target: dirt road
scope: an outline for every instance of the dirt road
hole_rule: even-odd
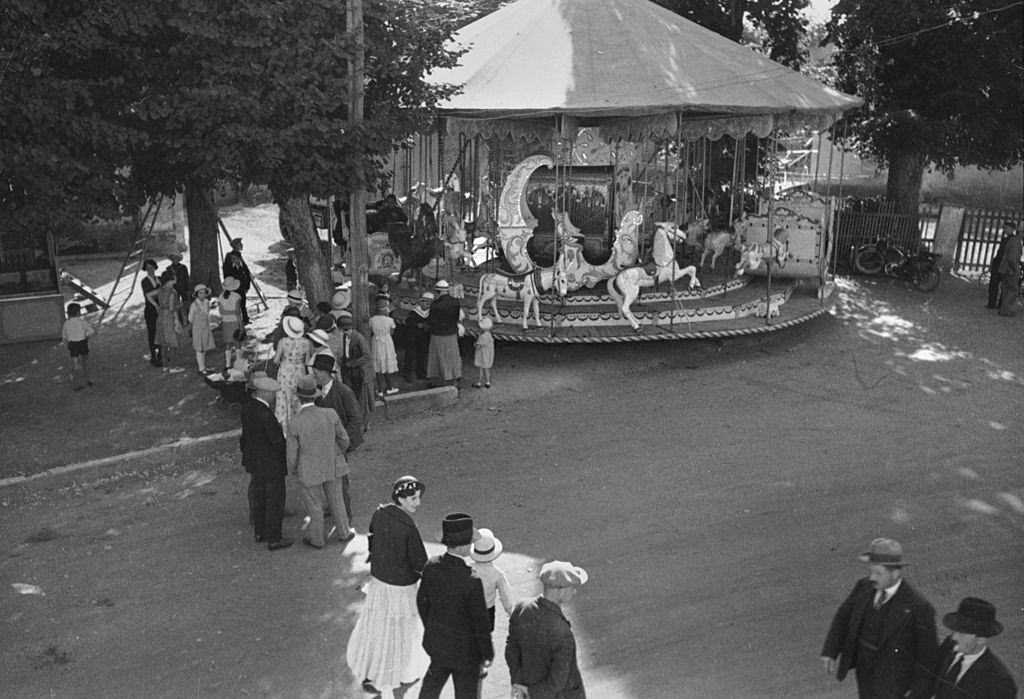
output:
[[[836,314],[778,336],[734,342],[555,348],[499,346],[491,391],[465,389],[455,410],[376,425],[353,469],[359,531],[395,476],[411,471],[428,484],[417,520],[426,540],[438,541],[442,515],[453,510],[468,511],[503,538],[506,553],[499,559],[518,597],[534,594],[534,576],[542,561],[561,557],[588,568],[591,579],[570,610],[589,696],[615,698],[856,696],[852,678],[841,685],[823,674],[817,656],[832,613],[863,571],[855,557],[875,535],[898,538],[912,563],[908,579],[931,599],[941,617],[969,593],[994,601],[1006,631],[992,645],[1021,683],[1024,653],[1024,475],[1021,471],[1024,320],[999,318],[984,309],[983,288],[948,278],[932,297],[884,281],[847,283]],[[224,443],[137,465],[142,474],[53,492],[2,491],[0,666],[7,696],[364,696],[344,664],[344,647],[362,600],[357,588],[366,576],[365,539],[315,552],[300,546],[271,554],[251,541],[236,443]],[[500,658],[485,685],[485,697],[507,697],[508,671]],[[495,644],[500,657],[506,620],[499,610]],[[285,523],[297,535],[297,517]]]

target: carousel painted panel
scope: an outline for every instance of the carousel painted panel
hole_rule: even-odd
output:
[[[367,235],[367,245],[369,260],[368,274],[384,275],[389,277],[393,274],[397,275],[401,268],[401,259],[393,249],[389,241],[388,233],[380,232]]]

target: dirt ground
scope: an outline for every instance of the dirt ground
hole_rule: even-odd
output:
[[[855,697],[853,678],[841,684],[824,674],[817,657],[832,613],[863,571],[855,556],[877,535],[898,538],[912,563],[908,579],[933,602],[940,618],[968,594],[995,603],[1006,631],[991,644],[1021,684],[1024,677],[1024,476],[1021,472],[1024,314],[1009,320],[984,309],[983,287],[946,277],[936,294],[922,295],[898,282],[847,279],[834,314],[778,334],[736,341],[553,347],[498,345],[493,390],[464,389],[453,409],[375,424],[352,469],[359,531],[396,476],[413,472],[428,484],[417,521],[426,541],[438,541],[444,513],[465,510],[503,539],[506,551],[499,560],[518,598],[536,593],[535,572],[545,560],[567,559],[588,569],[591,580],[569,609],[588,695],[600,699],[699,697]],[[359,586],[367,575],[364,537],[317,552],[298,546],[272,554],[251,540],[236,441],[222,440],[132,461],[126,470],[49,488],[39,485],[0,489],[0,596],[0,662],[5,696],[202,696],[365,697],[344,663],[345,644],[361,605]],[[109,349],[100,371],[109,392],[72,396],[52,379],[54,354],[17,361],[16,352],[0,354],[4,476],[234,427],[234,415],[208,404],[213,392],[183,375],[140,374],[145,331],[136,328],[125,370]],[[506,617],[499,609],[495,662],[483,696],[508,697],[508,673],[502,656]],[[290,517],[285,528],[298,537],[302,518]]]

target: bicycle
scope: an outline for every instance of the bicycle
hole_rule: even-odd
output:
[[[909,256],[904,249],[887,238],[877,238],[874,242],[863,245],[855,250],[853,261],[855,269],[862,274],[875,275],[880,273],[891,267],[894,268],[902,264]]]

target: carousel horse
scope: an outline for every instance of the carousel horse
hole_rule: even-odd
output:
[[[437,235],[437,227],[432,208],[427,204],[421,204],[416,218],[410,231],[407,225],[403,230],[396,226],[389,226],[388,239],[391,247],[399,256],[402,262],[396,283],[401,284],[407,271],[412,272],[411,280],[415,281],[422,268],[428,264],[433,257]]]
[[[705,235],[702,245],[703,249],[699,267],[704,268],[707,255],[712,255],[710,266],[713,269],[718,259],[728,247],[734,248],[744,237],[747,226],[747,220],[744,216],[734,221],[730,231],[712,231]]]
[[[694,233],[698,230],[707,231],[709,223],[708,218],[691,222],[682,230],[674,222],[657,222],[652,251],[654,267],[653,272],[648,272],[645,266],[634,266],[623,270],[607,281],[607,291],[618,307],[620,313],[630,324],[635,331],[640,332],[640,324],[631,310],[631,304],[637,299],[641,288],[653,287],[662,282],[673,282],[684,276],[690,276],[689,289],[700,288],[696,267],[692,265],[680,268],[675,257],[675,244],[685,242],[689,233]]]
[[[541,326],[538,295],[542,292],[552,287],[556,281],[555,267],[539,268],[527,273],[518,275],[510,275],[496,272],[486,273],[480,279],[478,291],[477,314],[479,319],[483,318],[483,306],[490,299],[495,318],[500,321],[497,305],[497,298],[522,299],[523,303],[522,326],[525,331],[528,327],[529,312],[532,305],[537,326]],[[559,293],[565,294],[564,281],[558,277]]]
[[[774,232],[772,241],[768,242],[743,245],[740,250],[741,254],[740,260],[735,268],[737,276],[741,276],[746,270],[754,271],[760,267],[763,261],[770,270],[772,267],[783,268],[789,256],[788,247],[788,233],[778,227]]]

